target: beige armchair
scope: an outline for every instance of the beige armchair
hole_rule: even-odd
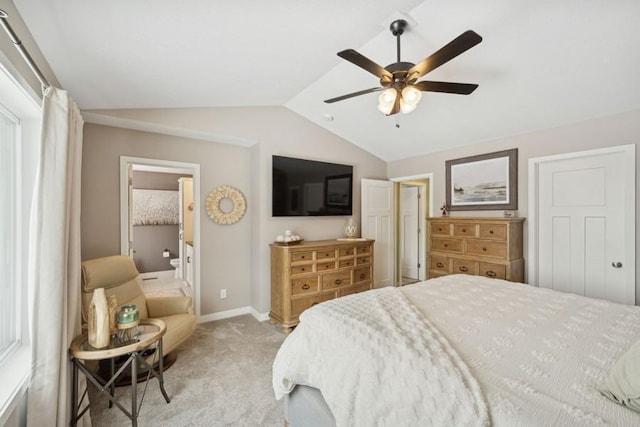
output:
[[[82,262],[82,315],[83,323],[87,323],[88,315],[88,309],[95,289],[104,288],[107,296],[112,295],[116,296],[118,306],[129,304],[135,304],[139,310],[140,318],[155,318],[163,320],[167,327],[166,333],[163,338],[163,346],[164,354],[170,353],[189,337],[195,329],[196,321],[192,308],[192,299],[186,296],[146,298],[138,281],[139,273],[131,257],[118,255],[89,260]]]

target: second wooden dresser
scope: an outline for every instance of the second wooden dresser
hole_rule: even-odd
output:
[[[328,240],[324,241],[306,241],[298,245],[284,246],[271,243],[271,303],[270,320],[282,324],[282,329],[287,332],[299,322],[298,317],[306,309],[318,303],[342,296],[371,289],[373,281],[373,240],[353,240],[347,241]]]
[[[428,253],[429,279],[449,274],[471,274],[520,282],[524,281],[523,236],[523,218],[432,217],[427,219],[429,236]]]

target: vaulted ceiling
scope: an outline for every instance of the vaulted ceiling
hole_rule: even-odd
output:
[[[364,0],[329,0],[317,1],[283,0],[261,1],[239,0],[134,0],[13,0],[62,86],[70,92],[82,109],[175,108],[282,105],[385,160],[393,160],[591,119],[640,108],[640,2],[636,0],[425,0],[389,0],[381,3]],[[469,28],[484,37],[482,43],[428,74],[425,79],[480,84],[470,96],[426,92],[414,113],[386,117],[377,110],[377,94],[369,94],[330,105],[322,100],[378,85],[378,78],[336,56],[337,52],[351,47],[383,66],[396,62],[396,40],[388,30],[390,22],[400,17],[410,24],[402,39],[402,60],[417,63]]]

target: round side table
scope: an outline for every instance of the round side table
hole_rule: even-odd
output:
[[[72,376],[72,414],[71,425],[76,426],[78,420],[91,406],[87,405],[79,414],[78,395],[78,371],[82,372],[99,390],[109,398],[109,407],[115,405],[132,420],[132,426],[137,426],[137,420],[142,400],[139,407],[137,400],[137,381],[138,365],[148,370],[149,374],[147,381],[151,378],[158,378],[160,389],[167,403],[171,402],[164,388],[162,338],[166,332],[166,324],[160,319],[141,319],[136,332],[132,339],[125,341],[121,340],[117,335],[112,336],[110,344],[105,348],[99,349],[93,348],[88,342],[88,334],[84,333],[73,340],[69,349],[73,367]],[[115,397],[115,382],[128,366],[131,370],[131,411],[127,410]],[[85,365],[84,361],[91,360],[105,360],[110,359],[110,379],[103,379],[97,372],[90,369]],[[148,363],[143,353],[155,346],[158,359],[158,368],[156,369]],[[126,361],[115,372],[115,358],[126,357]]]

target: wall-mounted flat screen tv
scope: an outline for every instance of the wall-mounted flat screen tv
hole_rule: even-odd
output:
[[[353,166],[293,158],[274,155],[272,159],[272,213],[273,217],[352,215]]]

